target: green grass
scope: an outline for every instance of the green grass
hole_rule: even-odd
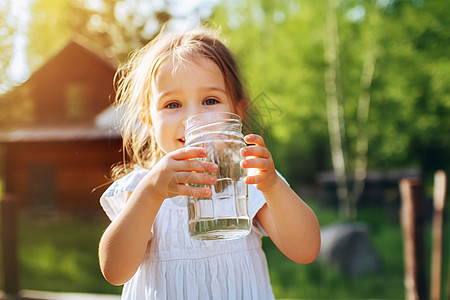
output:
[[[21,268],[20,273],[22,289],[100,293],[120,293],[121,289],[108,284],[104,279],[99,268],[97,254],[99,238],[109,222],[105,219],[99,218],[88,220],[79,220],[72,218],[57,218],[53,220],[36,219],[28,215],[21,216],[19,251]]]
[[[122,288],[112,286],[105,281],[99,270],[97,254],[98,241],[109,221],[105,218],[79,219],[71,217],[60,217],[48,219],[36,218],[27,214],[20,214],[20,230],[19,249],[21,289],[118,294]],[[381,268],[376,273],[358,278],[348,277],[336,270],[317,262],[307,265],[296,264],[285,257],[268,238],[263,238],[263,245],[268,261],[273,290],[277,298],[306,299],[404,299],[402,234],[398,220],[387,217],[385,213],[378,208],[360,212],[359,221],[364,221],[370,227],[373,243],[381,257]],[[330,224],[338,219],[337,214],[331,210],[315,209],[321,225]],[[444,267],[448,264],[448,255],[444,255]],[[444,254],[448,253],[448,240],[445,244]],[[429,245],[429,227],[427,227],[427,242]],[[0,280],[4,276],[0,269]],[[448,222],[445,230],[449,232]],[[446,266],[443,273],[447,272]]]
[[[295,264],[281,254],[268,238],[264,238],[263,243],[268,261],[273,289],[277,298],[337,299],[404,299],[402,241],[401,229],[398,223],[384,219],[371,223],[366,216],[362,216],[358,221],[363,221],[367,223],[371,231],[373,243],[381,258],[381,268],[375,273],[357,278],[349,277],[332,268],[317,261],[308,265]],[[337,220],[337,214],[329,210],[321,211],[316,211],[322,227]],[[382,217],[377,210],[378,218]]]

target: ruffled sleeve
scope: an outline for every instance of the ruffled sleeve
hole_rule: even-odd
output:
[[[136,167],[133,171],[121,178],[112,183],[109,187],[103,194],[100,199],[100,203],[103,209],[108,217],[112,221],[116,218],[125,205],[127,199],[128,193],[134,191],[134,190],[138,184],[146,174],[148,170],[140,167]]]
[[[264,235],[267,235],[264,230],[261,226],[256,220],[255,217],[258,211],[263,207],[266,202],[263,193],[256,188],[255,185],[249,185],[248,188],[248,193],[249,197],[248,208],[249,216],[254,220],[254,224],[259,231]],[[283,176],[277,171],[276,171],[278,175],[282,179],[289,185],[289,184]]]

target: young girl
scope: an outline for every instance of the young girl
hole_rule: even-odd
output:
[[[107,281],[114,285],[124,285],[121,299],[274,299],[270,283],[266,259],[261,247],[261,236],[268,235],[281,251],[292,260],[299,263],[309,263],[315,260],[320,248],[320,234],[318,222],[314,213],[296,194],[275,169],[272,157],[261,136],[252,133],[244,138],[251,146],[241,149],[241,154],[244,158],[240,167],[256,169],[255,173],[244,180],[249,186],[249,215],[254,219],[251,234],[234,240],[214,241],[193,240],[188,233],[188,209],[183,203],[187,196],[210,197],[211,189],[188,187],[188,183],[211,185],[217,181],[214,174],[219,166],[211,163],[191,159],[206,157],[207,149],[185,147],[184,123],[187,118],[200,113],[217,112],[233,112],[244,118],[248,101],[235,60],[231,53],[212,31],[202,28],[179,34],[163,32],[150,43],[135,53],[118,73],[116,102],[124,111],[122,132],[125,149],[129,157],[129,163],[122,166],[120,174],[116,173],[117,179],[102,196],[100,202],[112,222],[102,236],[99,247],[99,259],[102,272]]]

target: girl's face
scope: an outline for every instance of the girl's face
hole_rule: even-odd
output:
[[[165,154],[180,148],[184,147],[185,139],[184,133],[185,129],[185,120],[194,115],[202,113],[215,112],[227,112],[240,113],[235,111],[233,103],[226,90],[224,78],[218,66],[212,61],[208,59],[199,60],[194,63],[181,63],[174,69],[173,61],[169,60],[163,63],[157,73],[153,86],[153,90],[154,96],[151,104],[150,115],[156,141]]]

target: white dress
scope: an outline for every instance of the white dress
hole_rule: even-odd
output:
[[[144,300],[157,299],[246,299],[274,299],[270,282],[266,258],[261,246],[263,232],[254,219],[251,234],[234,240],[224,241],[203,241],[192,239],[188,232],[188,219],[186,203],[186,197],[167,198],[163,203],[157,215],[152,228],[153,238],[149,244],[145,257],[134,276],[123,286],[122,299]],[[101,197],[100,202],[108,217],[112,220],[119,214],[125,203],[127,191],[133,191],[139,182],[149,170],[138,168],[122,178],[114,182]],[[261,192],[249,184],[249,214],[252,219],[261,207],[265,204],[265,200]]]

